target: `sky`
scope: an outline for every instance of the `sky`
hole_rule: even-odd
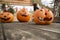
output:
[[[52,8],[52,6],[55,4],[49,4],[52,3],[50,2],[54,0],[52,0],[41,0],[42,4],[45,4],[43,5],[48,6]]]

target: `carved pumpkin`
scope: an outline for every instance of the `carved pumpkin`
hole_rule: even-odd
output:
[[[1,12],[0,14],[0,23],[1,21]]]
[[[34,18],[33,18],[35,23],[38,24],[51,24],[53,21],[54,17],[52,11],[48,9],[42,9],[40,10],[36,10],[34,13]]]
[[[29,22],[31,17],[30,18],[30,13],[24,8],[22,9],[19,11],[18,11],[17,15],[17,19],[21,22]]]
[[[8,12],[4,12],[0,14],[0,16],[1,22],[13,22],[14,17],[12,13]]]

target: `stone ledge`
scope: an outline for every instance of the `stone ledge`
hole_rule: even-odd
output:
[[[37,25],[33,22],[27,23],[16,22],[12,23],[5,23],[3,24],[4,26],[5,33],[7,38],[9,39],[7,40],[14,40],[18,39],[19,40],[19,36],[16,36],[21,34],[18,34],[24,31],[25,31],[24,35],[27,31],[27,35],[25,36],[29,35],[32,36],[33,35],[35,35],[31,38],[36,37],[36,40],[38,39],[39,40],[60,40],[60,24],[58,23],[53,23],[50,25]],[[7,37],[12,37],[12,39],[11,39]],[[30,33],[33,34],[31,35],[30,34]],[[22,30],[22,31],[21,32],[21,30]],[[52,31],[51,32],[51,30],[52,30]],[[12,34],[13,34],[13,35],[12,36]],[[15,36],[15,34],[16,34],[16,35]],[[34,40],[35,40],[35,39],[34,38]]]
[[[3,39],[2,28],[0,23],[0,40],[4,40]]]

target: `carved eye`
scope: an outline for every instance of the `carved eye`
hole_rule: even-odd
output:
[[[1,15],[3,15],[2,13]]]
[[[40,11],[42,11],[41,9]]]
[[[47,13],[44,14],[47,15]]]

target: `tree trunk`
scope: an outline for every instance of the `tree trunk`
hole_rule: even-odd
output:
[[[55,17],[59,17],[59,12],[58,11],[60,4],[59,6],[60,0],[55,0],[54,3],[54,8],[53,12],[54,10],[54,15]]]

